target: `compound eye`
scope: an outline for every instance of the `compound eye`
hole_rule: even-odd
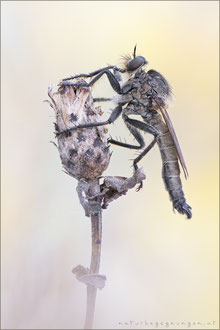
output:
[[[142,66],[142,65],[147,64],[147,62],[144,57],[140,56],[138,56],[128,62],[126,66],[128,72],[131,72],[136,70]]]

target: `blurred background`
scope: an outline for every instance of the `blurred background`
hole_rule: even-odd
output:
[[[71,271],[74,266],[81,264],[87,267],[90,262],[90,219],[85,217],[76,193],[76,181],[63,173],[57,149],[49,142],[55,140],[53,132],[54,113],[46,102],[48,85],[72,74],[87,73],[110,64],[120,65],[121,55],[131,53],[137,42],[137,55],[145,56],[149,63],[148,68],[156,69],[164,75],[173,88],[174,96],[169,112],[179,140],[189,172],[189,177],[187,181],[181,176],[186,199],[193,209],[193,218],[189,221],[183,216],[172,211],[172,206],[161,177],[161,159],[157,146],[141,162],[147,176],[142,190],[138,193],[133,190],[113,203],[103,213],[103,246],[100,272],[107,276],[106,288],[98,292],[94,327],[100,329],[179,328],[218,329],[218,89],[219,60],[218,45],[218,1],[9,1],[2,1],[1,5],[2,25],[2,242],[2,329],[70,329],[83,327],[86,303],[86,288],[76,280]],[[132,176],[131,160],[136,152],[112,146],[111,164],[104,175]],[[133,142],[121,118],[108,129],[110,134]],[[105,76],[94,87],[94,96],[112,96],[113,92]],[[105,120],[113,104],[103,104]],[[151,136],[145,135],[146,143],[152,140]]]

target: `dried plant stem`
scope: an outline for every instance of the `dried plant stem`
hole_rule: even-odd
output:
[[[101,250],[102,228],[102,212],[100,211],[95,215],[91,215],[91,219],[92,241],[92,250],[90,268],[90,273],[93,273],[98,274],[100,265]],[[87,300],[86,317],[84,329],[92,329],[95,309],[96,297],[97,291],[97,287],[96,287],[92,285],[87,285]]]
[[[101,253],[102,229],[102,210],[99,196],[100,192],[100,187],[98,178],[90,184],[90,188],[88,194],[91,199],[97,204],[99,204],[97,211],[91,214],[91,222],[92,244],[92,249],[91,256],[90,269],[89,274],[97,274],[99,273]],[[97,291],[97,287],[93,285],[87,284],[87,298],[86,317],[84,329],[92,329],[95,309],[96,297]]]
[[[50,98],[49,103],[54,110],[56,115],[55,129],[60,157],[66,173],[78,180],[77,191],[80,202],[85,212],[85,216],[91,218],[92,247],[90,269],[80,265],[76,266],[72,271],[78,280],[87,286],[87,299],[86,316],[84,329],[92,329],[95,309],[97,289],[103,289],[105,285],[106,276],[99,273],[101,253],[102,233],[102,209],[106,209],[111,202],[126,194],[128,190],[133,188],[140,183],[146,178],[142,169],[137,169],[131,178],[115,176],[105,176],[103,184],[100,184],[99,179],[104,171],[108,166],[111,154],[110,154],[107,135],[107,129],[102,126],[86,128],[80,128],[74,129],[78,125],[82,125],[93,122],[100,122],[101,118],[102,112],[100,107],[94,107],[93,100],[90,89],[86,87],[75,86],[53,86],[48,89],[48,94]],[[70,135],[65,133],[68,127],[74,128]]]

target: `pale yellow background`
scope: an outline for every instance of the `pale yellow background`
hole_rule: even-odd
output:
[[[146,57],[150,68],[156,69],[164,75],[173,87],[174,98],[169,111],[180,142],[190,175],[187,181],[181,175],[187,201],[193,208],[193,218],[189,222],[184,216],[174,213],[161,177],[161,158],[156,146],[141,163],[147,175],[143,190],[137,194],[134,190],[112,204],[104,213],[101,272],[107,276],[106,288],[98,293],[94,326],[99,329],[144,328],[140,322],[155,322],[147,328],[156,328],[156,322],[175,322],[170,328],[181,328],[177,322],[202,322],[201,326],[191,326],[191,328],[218,329],[218,72],[218,1],[122,1],[72,2],[38,1],[10,2],[2,1],[2,249],[2,329],[64,329],[81,328],[84,322],[85,308],[85,287],[75,279],[71,272],[72,267],[78,264],[89,266],[90,252],[90,224],[78,202],[75,181],[63,173],[58,153],[49,141],[54,140],[53,128],[54,114],[48,104],[43,102],[47,97],[47,85],[72,74],[91,71],[109,64],[120,64],[121,55],[131,53],[136,42],[138,54]],[[110,166],[105,174],[128,176],[132,174],[131,160],[136,153],[112,146],[113,153]],[[109,128],[111,134],[132,141],[121,119]],[[113,92],[104,76],[93,93],[98,96],[111,96]],[[104,119],[113,105],[106,103]],[[138,322],[131,327],[124,324],[131,321]],[[150,142],[153,137],[146,135],[146,142]]]

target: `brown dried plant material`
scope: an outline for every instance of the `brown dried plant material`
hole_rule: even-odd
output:
[[[84,209],[86,216],[91,218],[92,243],[92,248],[90,268],[79,265],[72,270],[78,280],[87,286],[87,301],[85,325],[85,329],[92,329],[95,308],[96,294],[97,289],[101,289],[105,286],[106,276],[99,274],[101,252],[102,232],[102,209],[106,209],[110,202],[125,194],[137,184],[139,184],[145,179],[145,175],[142,169],[136,170],[131,178],[112,176],[114,177],[104,176],[103,184],[100,184],[100,177],[108,166],[111,156],[108,144],[107,128],[104,126],[99,126],[87,128],[77,128],[76,130],[66,131],[69,129],[79,125],[91,123],[101,122],[102,111],[100,107],[94,107],[93,100],[90,89],[85,85],[83,79],[74,81],[77,85],[62,86],[56,85],[50,86],[48,90],[50,101],[48,101],[55,112],[56,119],[55,126],[55,134],[57,134],[58,151],[66,173],[78,180],[77,191],[80,202]],[[59,134],[64,131],[65,133]]]
[[[110,153],[107,141],[107,135],[108,129],[104,126],[97,126],[99,127],[77,129],[71,132],[70,136],[63,134],[57,137],[59,154],[64,168],[67,173],[78,180],[83,179],[90,182],[99,177],[100,177],[109,164],[110,157]],[[50,104],[55,111],[56,118],[55,129],[57,133],[81,124],[101,121],[101,116],[103,113],[100,107],[94,107],[93,100],[89,87],[76,87],[70,86],[60,87],[56,85],[49,87],[48,94],[51,100]]]
[[[76,275],[77,280],[85,284],[86,285],[91,285],[101,290],[102,289],[103,289],[105,285],[106,277],[105,275],[97,274],[90,274],[89,269],[81,265],[79,265],[74,268],[73,267],[72,273]]]

